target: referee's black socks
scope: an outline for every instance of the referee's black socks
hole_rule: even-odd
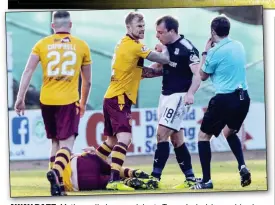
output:
[[[161,177],[162,171],[164,168],[168,158],[169,158],[170,150],[169,142],[167,141],[163,142],[161,142],[157,144],[157,148],[155,152],[153,167],[153,172],[151,174],[152,176],[157,178],[160,179]]]
[[[191,157],[188,148],[187,148],[185,143],[182,144],[182,145],[174,149],[177,161],[180,167],[186,178],[190,177],[194,177],[194,174],[192,168]]]
[[[199,141],[198,144],[199,155],[202,169],[203,175],[203,182],[208,182],[211,178],[211,164],[210,166],[212,154],[211,153],[210,141]]]
[[[227,141],[230,147],[238,162],[238,170],[240,170],[241,166],[244,165],[245,165],[243,153],[242,148],[241,142],[239,138],[236,134],[233,134],[227,137]]]

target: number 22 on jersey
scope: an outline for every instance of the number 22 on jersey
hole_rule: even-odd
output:
[[[56,76],[60,75],[69,76],[74,76],[75,71],[74,68],[77,58],[76,53],[73,51],[65,51],[62,55],[60,52],[56,51],[52,51],[47,54],[47,59],[53,59],[49,61],[47,65],[47,75],[50,76]],[[67,60],[62,60],[65,59]]]

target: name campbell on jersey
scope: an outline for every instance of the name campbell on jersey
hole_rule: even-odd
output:
[[[78,85],[81,66],[90,64],[92,63],[91,58],[89,46],[87,45],[85,41],[79,39],[73,36],[68,33],[57,33],[42,39],[36,43],[32,50],[32,54],[38,55],[42,66],[43,74],[43,81],[41,90],[40,99],[41,103],[48,105],[63,105],[70,104],[79,100]]]

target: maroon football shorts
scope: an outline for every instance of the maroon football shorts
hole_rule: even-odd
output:
[[[132,125],[131,120],[132,122],[131,113],[131,109],[132,103],[130,99],[125,95],[122,95],[111,98],[104,98],[103,106],[104,122],[104,135],[107,136],[114,136],[118,133],[122,132],[126,132],[131,133],[132,131]]]
[[[74,102],[74,103],[66,105],[45,105],[41,103],[40,103],[42,115],[44,122],[47,138],[50,139],[65,140],[70,137],[74,135],[76,137],[78,134],[78,129],[80,118],[80,111],[79,104],[78,102]]]

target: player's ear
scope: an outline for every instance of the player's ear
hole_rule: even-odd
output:
[[[72,22],[70,22],[69,27],[72,28]]]
[[[53,22],[51,23],[51,27],[54,31],[55,27],[55,26]]]
[[[131,32],[131,26],[128,24],[126,25],[127,31]]]
[[[212,36],[216,35],[216,33],[212,28],[211,33]]]

